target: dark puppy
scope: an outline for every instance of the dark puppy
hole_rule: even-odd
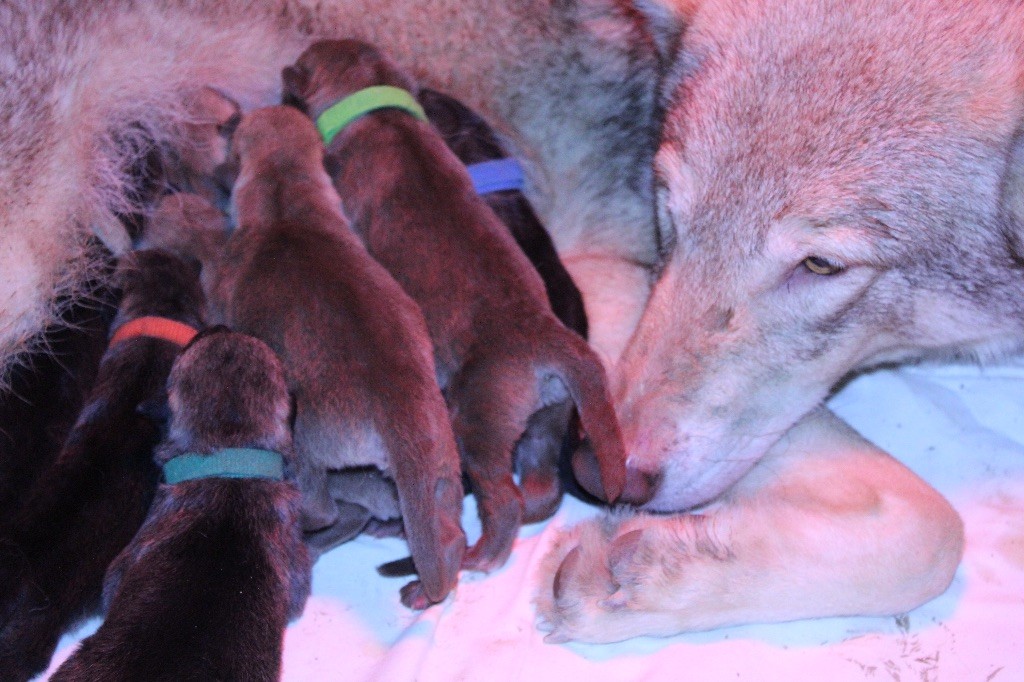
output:
[[[565,328],[552,314],[539,276],[485,202],[477,196],[463,166],[431,126],[407,112],[387,107],[359,117],[345,127],[327,123],[322,114],[345,97],[374,85],[411,89],[413,84],[373,47],[356,41],[325,41],[314,44],[283,75],[287,99],[298,103],[324,126],[341,129],[328,145],[329,161],[345,210],[373,256],[390,271],[422,309],[433,341],[439,381],[444,388],[465,469],[477,499],[484,530],[481,539],[467,554],[466,566],[486,570],[505,562],[524,514],[524,500],[512,477],[512,453],[532,414],[542,407],[571,400],[579,407],[583,425],[595,444],[605,490],[613,500],[623,488],[625,454],[599,360],[581,337]]]
[[[117,309],[118,293],[114,288],[93,288],[89,299],[69,305],[59,323],[41,333],[25,363],[12,369],[8,388],[0,391],[0,525],[6,522],[22,503],[37,478],[56,459],[93,385],[101,358],[107,345],[109,327]],[[102,276],[108,277],[115,261],[106,253],[110,268]]]
[[[304,525],[315,548],[325,549],[353,535],[351,509],[339,509],[331,497],[329,472],[371,465],[395,482],[406,535],[421,580],[403,588],[403,602],[419,608],[443,599],[454,586],[466,543],[460,524],[462,488],[457,449],[436,379],[429,336],[420,310],[385,270],[371,258],[341,212],[340,200],[323,168],[323,144],[308,118],[290,107],[270,107],[245,116],[231,142],[231,164],[240,168],[231,203],[237,226],[215,268],[211,296],[227,324],[263,339],[281,355],[296,403],[295,428],[298,481],[303,494]]]
[[[434,90],[421,89],[417,97],[430,121],[441,134],[447,145],[466,166],[477,190],[506,227],[543,280],[552,312],[567,327],[587,339],[588,327],[582,296],[559,258],[552,241],[521,190],[522,169],[508,164],[513,161],[502,147],[496,134],[483,118],[454,98]],[[545,406],[530,417],[524,434],[516,446],[514,462],[524,494],[524,522],[533,522],[547,518],[557,510],[562,491],[557,469],[564,445],[570,453],[578,444],[571,402]],[[485,173],[497,168],[505,169],[496,178]],[[501,183],[513,179],[519,182]],[[481,179],[474,178],[474,170]]]
[[[552,239],[536,215],[522,191],[516,188],[480,192],[481,187],[477,187],[478,191],[509,231],[543,280],[553,314],[567,327],[587,338],[588,330],[586,314],[581,294],[559,258]],[[440,92],[425,88],[419,90],[417,97],[431,123],[439,132],[450,149],[466,166],[509,159],[495,132],[482,117],[456,99]]]
[[[286,475],[291,464],[290,403],[281,362],[265,344],[246,335],[217,328],[196,338],[175,363],[169,379],[170,430],[167,440],[158,448],[154,460],[163,467],[167,484],[160,486],[144,526],[111,566],[104,586],[105,622],[58,670],[51,679],[79,682],[125,680],[221,680],[272,681],[280,677],[283,632],[289,619],[300,614],[309,592],[311,563],[299,530],[299,492]]]
[[[204,303],[197,267],[162,251],[149,250],[129,253],[120,263],[116,277],[124,294],[114,324],[116,337],[103,357],[94,388],[58,459],[38,480],[24,506],[2,532],[0,567],[0,680],[26,679],[45,667],[61,634],[98,608],[104,572],[112,559],[124,548],[144,520],[159,474],[151,458],[162,428],[151,415],[163,413],[168,372],[186,337],[177,342],[143,335],[117,340],[126,332],[157,315],[193,328],[202,324]]]

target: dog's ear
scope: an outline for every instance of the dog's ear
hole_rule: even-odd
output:
[[[306,113],[306,101],[309,85],[309,72],[298,65],[285,67],[282,71],[282,104],[295,107]]]
[[[678,51],[684,30],[697,10],[701,0],[633,0],[633,7],[643,16],[646,28],[656,46],[661,61],[666,64],[671,63]]]
[[[642,50],[647,49],[663,68],[674,61],[685,30],[701,4],[701,0],[556,0],[551,4],[556,13],[564,15],[567,20],[579,26],[594,39],[594,45],[603,51],[610,49],[614,52],[629,52],[634,58],[643,56]]]
[[[1001,192],[1001,212],[1003,217],[1007,239],[1012,255],[1017,262],[1024,264],[1024,122],[1017,131],[1011,146]]]
[[[213,170],[212,179],[217,188],[226,196],[230,196],[231,192],[240,172],[240,157],[234,145],[232,145],[225,162],[217,165]]]

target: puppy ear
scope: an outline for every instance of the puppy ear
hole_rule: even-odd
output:
[[[306,113],[306,97],[309,86],[309,73],[297,65],[285,67],[282,71],[282,104],[295,107]]]
[[[214,168],[212,176],[214,183],[225,195],[229,196],[240,172],[240,160],[236,151],[228,154],[227,160]]]

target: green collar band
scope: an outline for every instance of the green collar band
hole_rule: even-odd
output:
[[[211,478],[260,478],[283,480],[283,457],[279,452],[252,448],[227,448],[208,455],[186,453],[168,460],[163,467],[165,482],[170,485],[196,479]]]
[[[345,127],[365,114],[384,108],[398,108],[423,121],[428,120],[422,107],[407,90],[391,86],[373,86],[357,91],[331,106],[316,119],[316,124],[326,144],[330,144],[336,135]]]

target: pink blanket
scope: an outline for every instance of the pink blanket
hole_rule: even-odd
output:
[[[535,627],[532,601],[537,567],[559,528],[599,512],[570,498],[550,522],[523,528],[509,565],[489,576],[464,574],[454,597],[420,614],[402,608],[397,596],[402,580],[378,578],[374,566],[406,555],[402,541],[361,538],[329,553],[315,566],[313,594],[302,617],[286,632],[284,680],[384,680],[388,681],[513,680],[798,680],[1024,681],[1024,417],[1024,365],[1023,361],[982,370],[969,366],[913,368],[875,373],[853,382],[830,402],[833,409],[869,438],[898,457],[951,500],[965,521],[967,540],[965,558],[950,589],[943,596],[910,613],[894,618],[839,618],[771,625],[748,626],[660,639],[642,638],[614,645],[548,645]],[[98,619],[62,641],[52,667],[70,654],[77,640],[96,630]],[[478,528],[471,500],[464,518],[472,539]]]

